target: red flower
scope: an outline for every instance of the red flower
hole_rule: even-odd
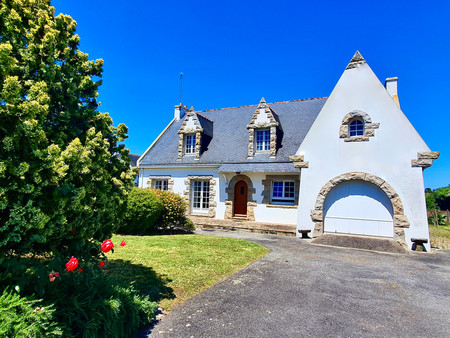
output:
[[[65,266],[67,271],[71,271],[75,270],[78,266],[79,263],[77,258],[76,258],[72,256],[68,262],[67,262]]]
[[[122,241],[120,244],[120,246],[124,247],[126,245],[125,241]]]
[[[105,262],[101,261],[99,264],[100,268],[101,267],[105,266]]]
[[[49,275],[49,280],[50,282],[54,282],[56,278],[57,277],[61,276],[59,274],[59,272],[51,272]]]
[[[103,242],[101,246],[101,250],[105,253],[109,252],[113,247],[114,246],[112,241],[110,240],[112,239],[108,239],[104,241]]]
[[[82,271],[84,270],[80,268],[79,270],[78,268],[78,273],[84,272]]]

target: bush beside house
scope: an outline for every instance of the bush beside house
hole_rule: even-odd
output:
[[[185,215],[186,211],[186,204],[183,198],[177,194],[167,191],[148,189],[133,188],[128,197],[126,215],[118,232],[124,234],[147,234],[170,229],[176,229],[188,231],[194,230],[195,226]]]

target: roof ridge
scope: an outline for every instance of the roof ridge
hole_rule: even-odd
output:
[[[202,115],[197,112],[196,113],[197,115],[207,120],[208,121],[213,123],[213,121],[206,117]]]
[[[270,103],[266,103],[269,105],[280,104],[294,102],[309,101],[322,99],[326,99],[329,97],[319,97],[317,98],[312,98],[302,99],[283,101]],[[248,105],[232,107],[221,108],[205,110],[200,111],[196,112],[197,114],[200,112],[206,112],[224,110],[235,109],[242,108],[253,107],[257,107],[258,105],[259,104],[254,104],[252,105]]]

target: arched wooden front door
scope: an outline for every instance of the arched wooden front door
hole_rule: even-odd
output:
[[[234,215],[237,216],[246,216],[247,214],[247,208],[248,188],[247,183],[242,180],[238,181],[235,185],[234,198]]]

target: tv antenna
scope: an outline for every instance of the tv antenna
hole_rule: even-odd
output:
[[[179,100],[181,106],[182,100],[182,82],[183,72],[180,72],[180,91]]]

